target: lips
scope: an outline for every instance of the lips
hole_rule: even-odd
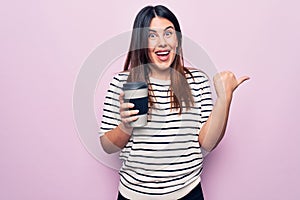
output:
[[[159,60],[164,61],[168,60],[170,54],[170,50],[158,50],[160,51],[156,51],[155,53],[157,56]]]

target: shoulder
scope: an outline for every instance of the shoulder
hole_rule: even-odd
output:
[[[186,68],[189,72],[190,73],[186,72],[186,76],[188,80],[190,79],[195,80],[202,81],[200,82],[207,80],[208,80],[208,75],[203,71],[197,68],[187,67]]]
[[[129,72],[125,71],[123,72],[119,72],[115,74],[114,75],[112,79],[114,81],[119,81],[120,82],[127,81],[128,75],[129,77]]]
[[[210,90],[211,84],[209,77],[206,73],[199,69],[193,68],[188,68],[190,74],[187,75],[187,81],[190,86],[192,90],[192,92],[196,92],[198,94],[199,91],[207,93],[209,93],[210,92],[206,92]]]
[[[124,86],[123,85],[127,80],[129,73],[127,72],[117,72],[119,73],[115,73],[111,79],[110,83],[109,86],[110,84],[110,89],[112,90],[116,89],[120,89]]]
[[[118,83],[122,83],[122,84],[127,81],[127,80],[129,73],[130,72],[126,72],[126,71],[124,72],[119,72],[114,74],[112,78],[111,83],[116,83],[114,84]]]

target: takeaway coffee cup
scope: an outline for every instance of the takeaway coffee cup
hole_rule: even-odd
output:
[[[147,123],[148,103],[148,86],[146,82],[128,82],[130,83],[125,83],[123,86],[124,96],[124,100],[125,102],[129,102],[134,104],[134,107],[129,110],[139,110],[139,113],[137,114],[138,118],[136,121],[129,123],[133,127],[138,127],[145,126]]]

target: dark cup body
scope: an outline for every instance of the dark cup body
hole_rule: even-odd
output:
[[[130,83],[125,83],[123,86],[124,96],[124,100],[125,102],[129,102],[134,104],[134,107],[130,109],[133,110],[139,110],[139,112],[137,115],[139,118],[135,121],[129,124],[133,127],[138,127],[145,126],[147,123],[148,103],[148,86],[146,82],[128,82]]]

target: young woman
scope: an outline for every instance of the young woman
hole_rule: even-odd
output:
[[[186,68],[183,63],[182,42],[181,30],[176,16],[166,7],[160,5],[155,7],[149,6],[142,9],[135,18],[130,47],[125,64],[124,71],[116,75],[112,81],[106,97],[100,133],[100,138],[103,149],[110,154],[121,150],[120,157],[123,162],[120,172],[120,179],[118,199],[148,200],[153,199],[173,200],[178,199],[204,199],[200,183],[204,154],[213,150],[224,136],[233,92],[241,83],[249,78],[243,77],[237,80],[232,72],[221,72],[214,77],[214,82],[217,98],[213,107],[208,77],[200,70]],[[146,126],[136,128],[130,127],[130,122],[137,120],[138,110],[134,110],[134,104],[124,102],[122,87],[125,82],[143,81],[147,82],[149,91],[149,103],[148,122]]]

